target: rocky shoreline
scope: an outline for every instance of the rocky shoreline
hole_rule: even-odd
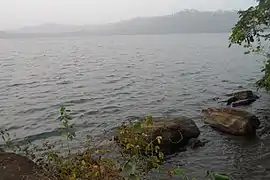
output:
[[[145,141],[159,147],[158,151],[164,153],[164,155],[172,154],[186,149],[186,147],[197,148],[206,145],[208,141],[199,139],[200,131],[194,121],[186,117],[176,117],[172,118],[159,118],[151,119],[152,123],[145,126],[139,123],[140,131],[136,132],[140,135],[145,134]],[[223,102],[232,107],[214,108],[209,108],[202,110],[203,118],[204,122],[214,129],[223,133],[238,136],[255,136],[260,124],[259,118],[249,112],[234,108],[250,104],[260,98],[251,91],[242,91],[228,95],[231,96],[228,100],[219,102]],[[55,179],[57,178],[47,173],[35,163],[26,157],[16,154],[8,152],[0,152],[0,180],[14,180],[25,179],[34,180],[38,179],[42,180],[49,179]],[[117,143],[124,142],[124,140],[129,138],[130,132],[124,130],[120,133],[116,134],[115,139]],[[126,147],[129,142],[127,141],[124,147]]]

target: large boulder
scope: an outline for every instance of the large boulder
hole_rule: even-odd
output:
[[[232,107],[236,107],[240,106],[249,105],[256,101],[259,97],[252,92],[253,91],[248,90],[246,91],[241,91],[230,94],[227,94],[227,96],[232,96],[227,100],[223,102],[227,102],[227,105],[231,105]]]
[[[12,153],[0,152],[0,180],[56,180],[56,178],[49,176],[45,171],[32,161],[25,157],[17,154]]]
[[[137,132],[139,134],[146,133],[146,137],[148,137],[146,141],[149,143],[150,142],[154,142],[154,144],[159,146],[161,151],[165,154],[170,154],[183,150],[184,146],[188,144],[189,140],[193,138],[197,138],[200,134],[200,132],[194,121],[188,118],[184,117],[176,117],[174,118],[165,119],[163,118],[155,118],[151,124],[145,125],[141,124],[141,128],[142,129]],[[134,137],[130,137],[130,133],[128,131],[125,133],[119,133],[116,137],[117,142],[121,139],[125,139],[126,137],[130,138]],[[160,144],[158,143],[156,139],[158,137],[162,137]]]
[[[209,108],[204,110],[203,109],[204,117],[204,122],[208,124],[215,129],[229,134],[243,136],[256,134],[256,129],[258,129],[260,122],[258,118],[254,115],[248,112],[241,110],[230,108]]]

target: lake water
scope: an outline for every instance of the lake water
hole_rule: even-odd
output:
[[[187,116],[194,119],[201,131],[201,138],[211,140],[206,146],[195,150],[190,150],[173,156],[165,163],[165,167],[181,166],[196,177],[202,177],[206,170],[211,170],[229,172],[237,179],[270,179],[270,139],[267,132],[261,134],[255,139],[249,139],[233,137],[219,133],[204,125],[200,116],[202,109],[212,106],[221,106],[213,99],[236,90],[249,89],[254,89],[253,84],[261,77],[260,68],[262,64],[257,61],[258,57],[243,55],[244,50],[237,47],[228,48],[228,34],[187,34],[183,35],[145,35],[123,36],[104,36],[96,37],[92,36],[47,38],[22,38],[0,39],[0,128],[6,128],[12,133],[16,134],[18,139],[26,138],[30,141],[35,141],[44,138],[53,138],[58,136],[57,128],[60,123],[56,120],[61,105],[67,106],[72,112],[78,137],[88,134],[101,134],[102,130],[109,130],[126,120],[149,114],[156,116],[167,116],[176,115]],[[270,114],[270,96],[263,92],[258,92],[262,97],[252,105],[244,108],[260,116],[263,125],[266,129],[270,126],[265,116]]]

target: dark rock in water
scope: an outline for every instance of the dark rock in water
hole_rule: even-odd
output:
[[[248,90],[244,91],[240,91],[228,94],[225,96],[233,96],[239,98],[243,98],[243,99],[251,97],[253,97],[253,92],[251,90]]]
[[[241,91],[234,93],[226,95],[228,96],[233,96],[231,97],[227,100],[225,101],[220,101],[223,102],[227,102],[227,105],[232,105],[232,107],[242,106],[245,105],[249,105],[256,101],[259,97],[256,95],[251,91]]]
[[[256,101],[256,99],[246,99],[242,100],[238,100],[234,102],[231,103],[231,106],[234,107],[242,106],[249,105]]]
[[[204,110],[203,109],[204,117],[204,121],[212,127],[217,130],[222,132],[234,135],[243,136],[255,135],[256,133],[256,129],[258,129],[260,125],[260,122],[258,118],[254,115],[248,112],[231,108],[209,108]]]
[[[217,101],[221,99],[219,97],[215,97],[211,100]]]
[[[205,144],[209,142],[208,140],[204,139],[201,140],[199,139],[192,138],[191,140],[190,138],[189,145],[192,149],[194,149],[205,146]]]
[[[241,91],[233,93],[232,96],[236,97],[238,99],[248,99],[252,98],[257,99],[260,97],[256,95],[252,92],[253,91],[247,90],[245,91]]]
[[[7,153],[4,152],[0,153],[0,180],[48,180],[48,179],[52,180],[56,180],[56,178],[52,177],[44,172],[44,170],[42,169],[37,165],[33,162],[27,158],[23,156],[12,153]]]
[[[227,106],[232,104],[234,102],[238,100],[236,97],[232,97],[225,101],[226,103],[227,101]]]
[[[189,140],[193,138],[197,138],[200,134],[200,132],[194,121],[188,118],[184,117],[174,117],[176,118],[167,119],[159,118],[153,119],[153,123],[147,126],[143,126],[142,128],[147,132],[148,137],[153,137],[153,139],[149,139],[148,142],[154,141],[155,145],[159,146],[161,151],[165,154],[172,154],[176,152],[182,151],[183,148],[188,144]],[[154,139],[159,136],[163,137],[162,138],[161,144],[157,144],[156,140]],[[128,134],[122,134],[116,136],[123,136],[123,137],[115,137],[116,141],[125,136],[128,136]]]

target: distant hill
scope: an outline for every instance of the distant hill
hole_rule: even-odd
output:
[[[171,15],[152,17],[144,17],[132,19],[104,25],[91,25],[77,26],[67,25],[49,24],[39,25],[41,26],[26,27],[16,30],[10,32],[17,33],[45,33],[49,34],[53,33],[80,34],[108,35],[115,34],[159,34],[182,33],[222,33],[229,32],[235,23],[237,22],[238,16],[236,11],[229,11],[207,12],[201,12],[193,10],[183,11]]]
[[[13,33],[58,33],[73,32],[81,30],[80,28],[81,28],[80,26],[68,25],[52,24],[52,23],[50,24],[43,24],[35,26],[29,26],[18,29],[8,31],[10,32]]]
[[[4,37],[8,34],[4,31],[0,31],[0,38],[3,37]]]
[[[220,33],[229,32],[233,26],[237,21],[238,17],[237,12],[228,11],[222,12],[210,12],[188,11],[183,11],[178,13],[171,15],[157,17],[143,18],[137,18],[108,25],[100,28],[98,33],[111,34],[157,34],[180,33]],[[91,31],[91,28],[85,31]],[[96,31],[92,31],[93,34]]]

